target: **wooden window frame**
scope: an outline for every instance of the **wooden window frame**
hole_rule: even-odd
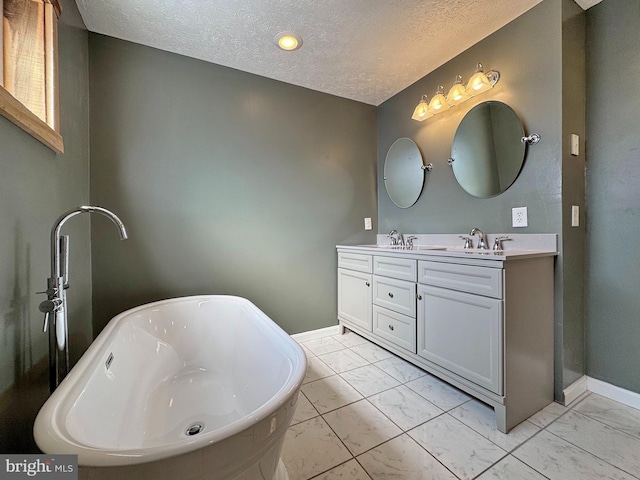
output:
[[[58,71],[57,38],[57,21],[61,13],[61,8],[57,0],[44,0],[44,2],[50,4],[52,8],[45,8],[46,21],[50,22],[51,28],[45,31],[44,35],[45,47],[49,59],[46,63],[46,83],[47,97],[46,104],[47,118],[50,119],[50,124],[44,121],[18,100],[0,84],[0,114],[53,150],[58,153],[64,153],[64,146],[63,139],[59,131]],[[2,30],[0,27],[0,56],[4,54]],[[4,21],[2,15],[0,15],[0,21]],[[0,0],[0,12],[2,4],[2,0]]]

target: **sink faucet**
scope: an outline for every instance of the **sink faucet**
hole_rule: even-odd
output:
[[[71,218],[82,213],[98,213],[107,217],[117,226],[122,240],[128,238],[124,224],[114,213],[101,207],[93,206],[80,206],[61,215],[55,222],[51,232],[51,276],[48,280],[46,293],[48,299],[40,303],[39,310],[45,314],[43,332],[49,331],[49,351],[50,389],[52,393],[69,371],[69,362],[67,316],[66,290],[69,286],[68,279],[69,263],[69,237],[61,235],[62,226]]]
[[[484,234],[479,228],[475,227],[473,228],[472,228],[469,234],[470,236],[474,236],[477,232],[479,239],[479,240],[477,248],[482,249],[488,249],[488,247],[485,239]]]
[[[391,240],[391,245],[394,246],[404,246],[404,242],[403,235],[396,230],[394,228],[388,235],[388,236]]]

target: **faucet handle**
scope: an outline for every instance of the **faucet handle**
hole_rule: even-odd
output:
[[[45,314],[43,328],[43,332],[47,332],[49,322],[50,314],[59,310],[62,304],[62,300],[58,298],[54,298],[49,300],[45,300],[40,303],[39,308],[40,311]]]
[[[470,237],[462,235],[460,235],[459,238],[464,240],[464,249],[469,249],[473,248],[472,244],[472,240]]]
[[[501,242],[507,240],[512,240],[507,236],[500,236],[495,238],[493,248],[494,252],[496,250],[502,250],[502,247]]]
[[[414,236],[410,236],[405,239],[406,246],[410,248],[411,250],[413,247],[413,241],[417,239],[419,237]]]

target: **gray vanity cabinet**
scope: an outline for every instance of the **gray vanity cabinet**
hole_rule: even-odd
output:
[[[338,247],[338,318],[341,324],[486,403],[494,407],[497,430],[506,432],[553,401],[553,253],[524,252],[520,254],[502,255],[491,252],[420,252],[404,250],[382,252],[378,249]]]

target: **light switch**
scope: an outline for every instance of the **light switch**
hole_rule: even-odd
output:
[[[575,156],[579,156],[579,135],[575,134],[571,134],[571,155]]]
[[[580,223],[579,220],[580,214],[579,209],[580,211],[579,206],[573,205],[572,207],[571,226],[574,227],[578,227]]]
[[[372,228],[372,222],[371,218],[367,217],[368,218],[364,218],[364,224],[365,230],[371,230]]]

